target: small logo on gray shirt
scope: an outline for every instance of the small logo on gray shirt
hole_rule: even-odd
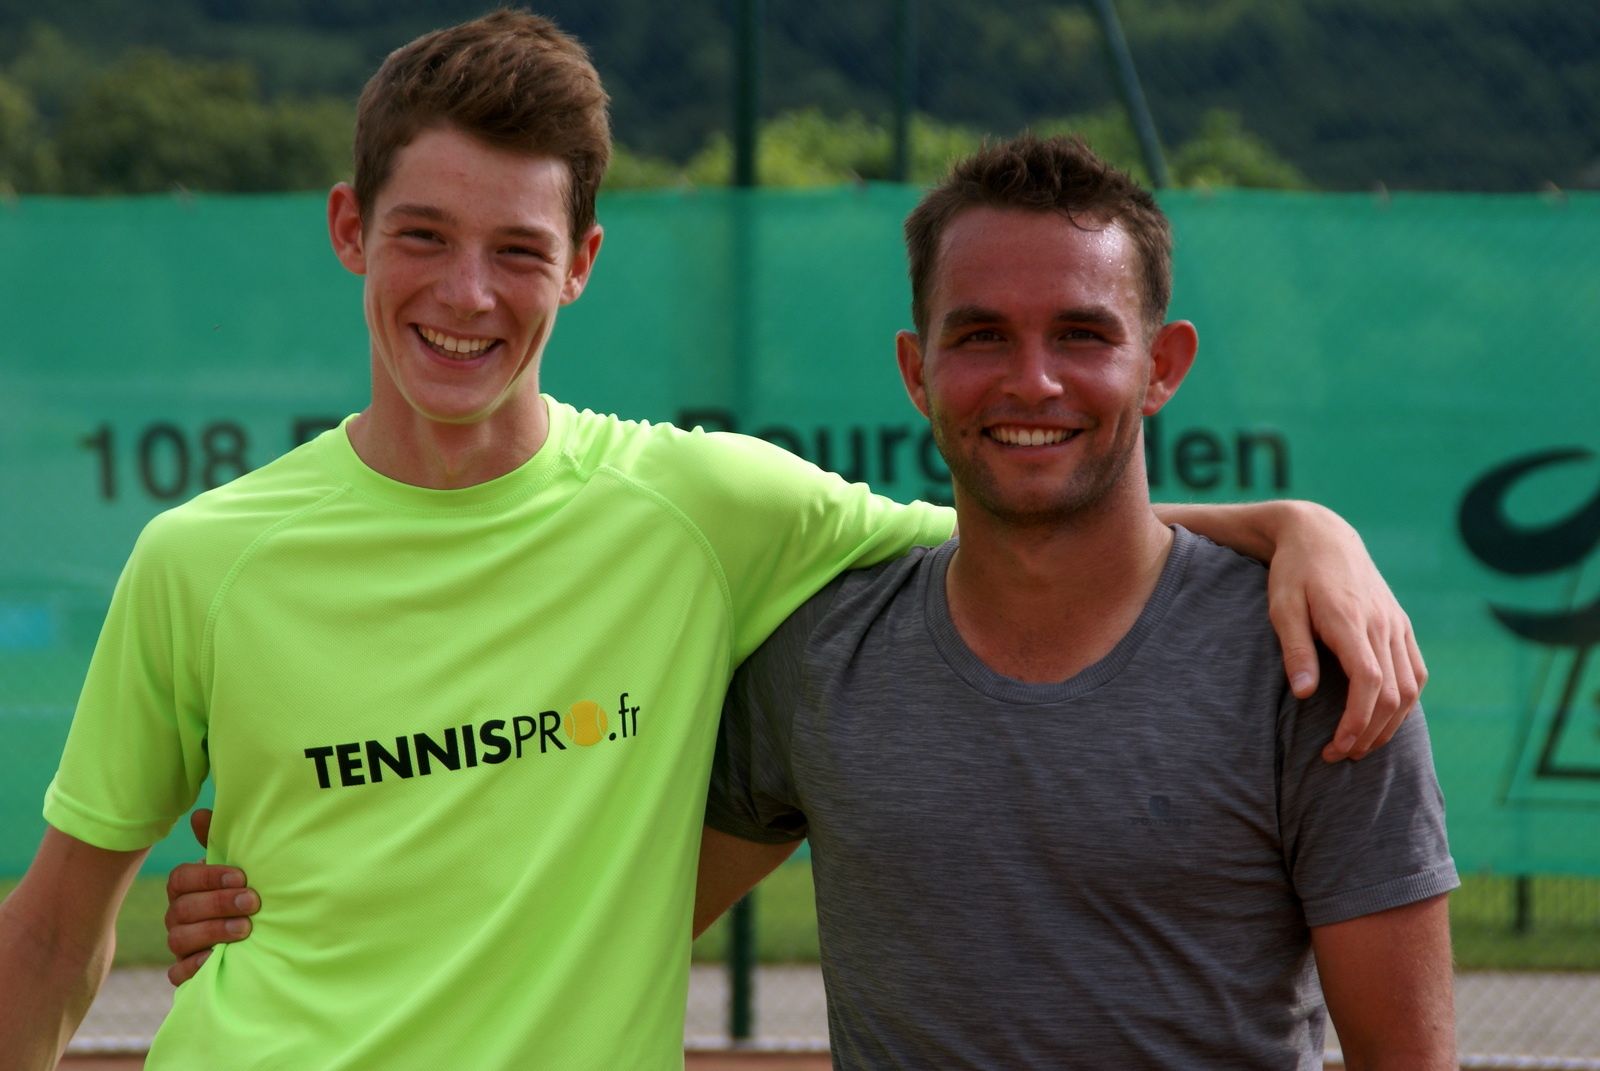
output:
[[[1184,828],[1190,826],[1193,820],[1175,814],[1171,799],[1164,795],[1156,794],[1148,797],[1147,806],[1147,814],[1136,816],[1132,824],[1143,827]]]

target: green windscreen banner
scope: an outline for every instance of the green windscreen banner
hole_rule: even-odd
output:
[[[1413,618],[1432,675],[1424,699],[1458,864],[1470,872],[1600,874],[1600,252],[1600,197],[1182,192],[1164,196],[1177,238],[1174,315],[1199,326],[1200,358],[1175,401],[1145,428],[1150,477],[1157,500],[1315,499],[1353,521]],[[23,199],[0,205],[0,860],[0,875],[23,871],[44,829],[40,809],[114,582],[137,533],[153,514],[260,465],[364,406],[370,380],[360,281],[339,268],[328,246],[320,196],[87,200]],[[620,194],[601,199],[604,244],[589,292],[561,315],[543,362],[543,389],[582,408],[758,435],[899,498],[948,499],[948,474],[895,372],[893,334],[910,320],[900,225],[917,191],[873,185],[824,192],[708,191]],[[183,826],[151,854],[154,869],[198,854]]]

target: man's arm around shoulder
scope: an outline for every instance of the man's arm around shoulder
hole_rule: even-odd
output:
[[[1431,1071],[1457,1068],[1452,968],[1447,896],[1440,895],[1411,904],[1311,929],[1312,942],[1326,1003],[1338,1035],[1346,1067],[1352,1071],[1379,1069]]]
[[[4,1053],[8,1071],[52,1071],[110,969],[114,946],[114,925],[120,905],[148,849],[123,852],[98,848],[49,827],[36,856],[18,887],[0,905],[0,1053]]]

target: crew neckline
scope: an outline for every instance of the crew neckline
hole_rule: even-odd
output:
[[[374,470],[360,458],[349,438],[349,426],[358,414],[351,414],[319,438],[322,456],[337,479],[363,497],[374,499],[390,507],[421,512],[489,508],[530,495],[546,484],[555,471],[570,434],[571,408],[541,393],[548,414],[548,431],[545,441],[532,456],[516,468],[493,479],[464,488],[442,489],[421,487],[396,480]]]
[[[1174,601],[1197,543],[1197,537],[1179,525],[1170,525],[1175,537],[1156,585],[1133,625],[1106,656],[1062,682],[1026,683],[996,672],[976,655],[961,636],[950,615],[946,584],[947,570],[960,541],[954,539],[930,551],[928,568],[924,572],[924,614],[933,642],[949,666],[974,689],[994,699],[1012,703],[1039,704],[1058,702],[1083,696],[1115,678],[1130,661],[1161,622]]]

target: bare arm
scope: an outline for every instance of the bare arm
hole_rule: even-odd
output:
[[[1410,1071],[1443,1071],[1456,1068],[1452,970],[1447,898],[1442,896],[1335,924],[1313,928],[1312,941],[1327,1007],[1338,1033],[1346,1067],[1352,1071],[1403,1069]]]
[[[123,899],[147,851],[121,852],[99,849],[49,827],[35,858],[20,884],[0,906],[0,1052],[5,1053],[7,1069],[52,1071],[109,971],[115,945],[115,920]]]
[[[698,870],[692,935],[697,938],[722,914],[794,852],[800,841],[771,844],[748,841],[706,826],[703,831]]]
[[[1154,510],[1164,523],[1178,523],[1244,555],[1269,563],[1269,611],[1283,651],[1285,667],[1294,694],[1304,699],[1316,690],[1320,671],[1312,634],[1334,653],[1350,681],[1346,706],[1333,738],[1322,754],[1326,761],[1361,757],[1388,742],[1414,706],[1428,675],[1409,620],[1385,583],[1355,530],[1335,513],[1313,503],[1283,500],[1239,505],[1157,505]]]

